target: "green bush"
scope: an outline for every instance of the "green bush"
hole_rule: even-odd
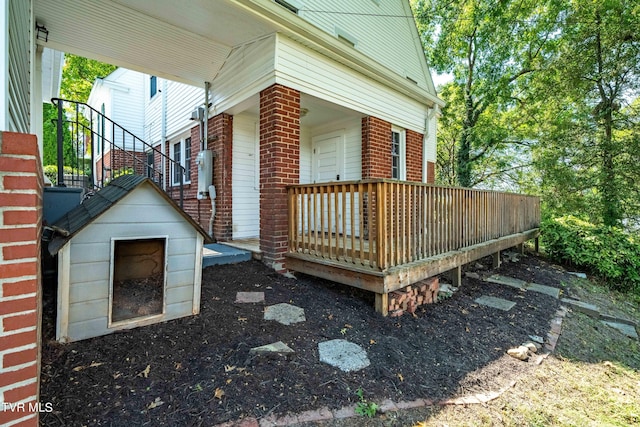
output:
[[[606,280],[611,287],[617,290],[625,292],[632,292],[640,296],[640,241],[637,237],[625,232],[621,228],[595,225],[572,216],[544,220],[541,225],[541,231],[542,243],[548,256],[556,260],[572,264],[587,269]]]
[[[52,183],[52,185],[57,185],[57,175],[58,169],[57,165],[45,165],[43,168],[45,174],[49,179]],[[64,166],[63,170],[64,174],[71,175],[85,175],[85,172],[68,166]]]

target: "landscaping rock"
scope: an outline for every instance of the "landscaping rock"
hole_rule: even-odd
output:
[[[295,351],[290,348],[285,344],[281,341],[276,342],[262,346],[256,347],[250,349],[250,353],[254,354],[259,353],[266,353],[285,354],[294,353]]]
[[[528,359],[529,355],[529,350],[527,347],[523,346],[519,346],[519,347],[508,349],[507,354],[519,360],[525,361]]]
[[[236,297],[236,303],[261,303],[265,301],[265,297],[264,292],[237,292]]]
[[[333,340],[322,342],[318,344],[319,354],[320,361],[336,367],[345,372],[358,371],[370,365],[366,351],[358,345],[342,339]]]
[[[483,295],[475,300],[476,303],[494,308],[505,311],[511,310],[517,303],[507,300],[490,296]]]
[[[600,311],[598,307],[592,304],[591,304],[576,300],[567,298],[563,298],[561,301],[566,304],[570,305],[575,310],[586,314],[592,317],[599,318],[600,316]]]
[[[264,314],[264,320],[273,320],[285,325],[289,325],[306,321],[304,309],[296,306],[284,303],[266,307]]]

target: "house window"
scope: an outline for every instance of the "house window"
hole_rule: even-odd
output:
[[[181,140],[173,144],[171,150],[172,160],[175,162],[174,165],[178,164],[184,168],[183,183],[190,183],[191,179],[191,166],[192,162],[191,153],[191,138],[189,137]],[[172,176],[173,185],[179,185],[182,171],[182,169],[178,167],[173,167]]]
[[[146,153],[146,176],[150,178],[155,181],[156,180],[154,174],[154,151],[152,150]]]
[[[150,76],[150,98],[152,98],[156,95],[157,91],[157,76]]]
[[[184,143],[185,149],[184,161],[185,173],[185,181],[190,183],[191,179],[191,166],[192,162],[191,149],[191,139],[190,137],[185,139]]]
[[[397,128],[393,128],[391,134],[391,157],[392,179],[406,180],[406,158],[405,151],[406,153],[405,131]]]

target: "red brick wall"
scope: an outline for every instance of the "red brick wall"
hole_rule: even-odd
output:
[[[0,426],[12,423],[22,426],[38,426],[38,414],[32,410],[38,399],[40,363],[40,337],[41,297],[40,246],[42,215],[42,198],[43,176],[36,136],[2,131],[0,135],[0,205],[2,209],[0,217],[0,402],[5,402],[0,410]],[[25,403],[23,407],[9,405],[17,402]]]
[[[214,224],[214,237],[219,241],[228,241],[232,239],[232,159],[233,137],[233,116],[224,113],[211,118],[208,123],[208,141],[207,148],[212,150],[215,156],[213,163],[214,172],[213,183],[216,188],[216,212]],[[205,201],[208,205],[208,215],[206,218],[207,224],[211,213],[211,204],[209,199]]]
[[[222,113],[208,120],[208,135],[209,141],[206,148],[213,151],[213,184],[216,188],[216,215],[213,227],[213,235],[217,241],[228,241],[232,239],[232,156],[233,116]],[[196,125],[190,129],[191,145],[191,178],[189,183],[185,183],[183,187],[183,207],[186,212],[207,231],[209,231],[211,212],[211,199],[197,199],[198,187],[198,170],[195,158],[200,151],[200,127]],[[170,169],[167,163],[164,179],[166,190],[172,199],[179,203],[180,198],[179,185],[174,185]],[[164,144],[164,154],[171,158],[172,144],[168,140]],[[155,167],[160,170],[162,166],[162,159],[160,154],[156,153],[154,157]]]
[[[391,163],[391,124],[375,117],[369,116],[362,119],[362,179],[385,178],[392,178]]]
[[[422,182],[423,162],[423,135],[414,131],[406,130],[406,177],[408,181]]]
[[[435,168],[436,164],[433,162],[427,162],[427,183],[435,183]]]
[[[260,246],[263,253],[263,261],[278,271],[285,271],[283,263],[287,247],[288,230],[287,185],[299,183],[300,155],[300,92],[276,84],[262,91],[260,96]]]
[[[100,184],[103,179],[106,181],[113,179],[114,175],[119,176],[124,169],[128,168],[135,169],[135,173],[141,175],[146,173],[146,169],[145,165],[146,159],[146,153],[142,152],[122,151],[122,150],[115,149],[108,151],[105,155],[98,158],[96,162],[96,174],[95,183]],[[102,167],[103,161],[105,166],[104,177],[102,177]],[[133,159],[137,159],[135,163]]]

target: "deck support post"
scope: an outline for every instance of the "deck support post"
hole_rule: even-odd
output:
[[[448,271],[448,277],[450,281],[451,279],[452,285],[452,286],[457,287],[456,288],[460,286],[462,281],[462,266],[460,265],[453,269]]]
[[[539,253],[539,237],[535,237],[535,244],[534,242],[535,252],[538,253]]]
[[[386,317],[388,314],[388,294],[386,293],[376,293],[375,296],[375,311],[381,314]]]
[[[492,257],[493,259],[493,264],[492,266],[495,270],[495,268],[499,268],[501,264],[501,260],[500,256],[501,252],[500,251],[496,251],[498,252],[493,253]]]
[[[520,254],[523,255],[524,255],[525,250],[524,243],[521,243],[517,245],[517,249]]]

